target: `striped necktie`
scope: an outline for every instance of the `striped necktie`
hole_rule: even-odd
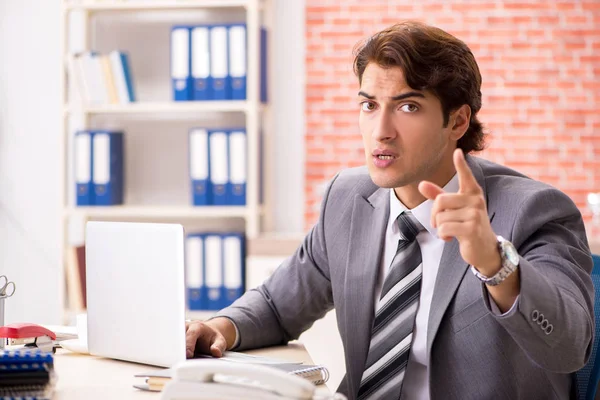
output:
[[[397,219],[401,237],[399,241],[397,250],[383,284],[381,295],[377,304],[366,365],[361,380],[358,396],[358,400],[391,399],[399,399],[401,392],[402,384],[408,360],[414,323],[419,301],[422,273],[422,257],[419,245],[416,239],[418,232],[424,228],[409,211],[404,211]]]

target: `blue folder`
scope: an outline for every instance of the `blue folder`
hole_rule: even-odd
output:
[[[231,93],[231,98],[234,100],[246,100],[247,80],[247,41],[246,24],[233,24],[228,26],[228,41],[229,73],[231,77],[231,84],[232,88]]]
[[[171,77],[173,92],[173,97],[175,101],[187,101],[192,99],[192,91],[191,62],[191,28],[188,26],[174,26],[171,31],[171,61],[170,65],[171,71]]]
[[[189,234],[186,239],[186,283],[188,302],[188,308],[191,310],[202,310],[206,308],[205,302],[204,269],[204,264],[205,260],[204,253],[204,235],[200,234]]]
[[[192,96],[193,100],[209,100],[213,97],[210,79],[210,65],[211,61],[210,42],[210,25],[199,25],[193,27],[191,31],[191,70],[193,86],[192,91]]]
[[[237,299],[242,296],[245,290],[245,246],[244,235],[241,233],[228,233],[222,235],[223,245],[223,302],[222,307],[226,307],[230,305]]]
[[[229,72],[231,79],[231,99],[236,100],[247,100],[247,65],[248,61],[247,50],[247,28],[246,24],[232,24],[228,26],[228,44]],[[260,33],[260,88],[260,100],[264,103],[268,101],[267,90],[267,66],[268,64],[267,33],[266,29],[261,28]]]
[[[103,206],[123,204],[124,178],[124,152],[123,133],[115,131],[98,131],[92,132],[92,155],[93,163],[92,172],[94,205]]]
[[[228,192],[227,197],[227,204],[241,206],[246,205],[247,160],[247,137],[245,128],[232,129],[228,133],[228,141],[229,181],[227,187]]]
[[[212,205],[228,205],[228,194],[230,191],[228,153],[228,131],[221,129],[208,131],[209,140],[210,178],[210,183],[212,190]]]
[[[74,171],[76,186],[76,206],[88,206],[94,204],[93,195],[92,170],[92,134],[88,131],[79,131],[75,133],[74,144],[74,155],[75,159],[74,166]]]
[[[203,128],[192,128],[189,134],[189,167],[192,191],[192,205],[197,206],[208,205],[212,203],[212,187],[210,179],[210,165],[209,138],[207,129]]]
[[[228,38],[228,30],[227,25],[213,25],[210,29],[210,75],[209,82],[211,86],[212,96],[212,100],[226,100],[231,99],[231,78],[229,74]]]
[[[204,276],[205,294],[204,304],[207,310],[217,310],[221,309],[224,303],[223,290],[223,256],[222,235],[215,233],[208,233],[204,235],[205,262]]]
[[[119,58],[121,63],[124,76],[127,93],[129,98],[129,102],[135,102],[136,100],[135,92],[133,82],[131,70],[129,62],[129,59],[127,54],[123,52],[119,52]]]

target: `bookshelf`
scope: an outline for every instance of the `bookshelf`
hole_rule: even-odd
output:
[[[165,218],[204,218],[209,219],[232,218],[246,218],[249,211],[247,207],[240,206],[206,207],[180,206],[121,206],[101,207],[72,207],[65,210],[65,216],[75,215],[77,214],[86,216],[92,218],[154,218],[158,219]],[[262,207],[257,211],[262,214]]]
[[[269,44],[274,39],[272,0],[63,0],[61,7],[62,67],[61,76],[63,125],[60,150],[61,170],[60,186],[63,224],[61,247],[65,278],[70,282],[73,276],[69,253],[72,245],[70,224],[84,224],[89,220],[130,220],[154,222],[175,222],[199,227],[205,221],[213,226],[216,221],[243,220],[246,238],[250,240],[270,229],[272,216],[268,213],[271,197],[269,160],[272,122],[270,107],[260,101],[260,38],[259,27],[264,26],[269,33]],[[73,167],[73,137],[76,129],[93,129],[98,117],[117,127],[123,121],[140,119],[164,124],[174,120],[179,128],[186,123],[191,128],[206,120],[208,126],[218,117],[225,121],[243,120],[247,138],[247,182],[245,206],[191,206],[191,194],[186,205],[180,202],[153,204],[128,203],[128,188],[126,176],[125,204],[115,206],[75,206]],[[73,52],[96,50],[96,42],[106,33],[99,29],[94,19],[123,15],[149,15],[167,20],[173,25],[182,23],[178,17],[190,11],[203,13],[210,12],[225,14],[229,12],[244,13],[247,30],[247,100],[207,101],[172,101],[172,96],[139,96],[138,101],[126,104],[87,104],[73,94],[74,78],[69,76],[69,60]],[[68,293],[63,300],[66,320],[83,309]],[[136,58],[136,48],[123,48],[131,58]],[[137,78],[135,68],[132,67],[134,86],[143,85]],[[73,36],[80,38],[81,46],[73,50]],[[75,33],[72,19],[75,14],[80,23]],[[211,312],[188,311],[191,315],[202,316]],[[260,202],[260,186],[262,180],[264,201]],[[169,53],[157,54],[151,57],[169,57]],[[139,57],[148,57],[148,52],[141,51]],[[272,63],[270,59],[267,68],[272,71]],[[125,141],[129,132],[124,129]],[[170,80],[168,72],[164,79]],[[127,164],[130,157],[125,154]]]
[[[231,112],[246,112],[251,108],[247,101],[215,101],[205,102],[193,101],[185,102],[181,101],[179,102],[145,102],[133,103],[122,105],[117,104],[72,106],[68,104],[64,107],[66,114],[75,114],[79,113],[94,114],[150,114],[167,112],[168,113],[192,113]],[[258,108],[261,110],[266,107],[261,104]]]
[[[105,11],[116,11],[127,10],[131,11],[140,10],[162,10],[185,9],[210,8],[245,7],[252,7],[252,0],[170,0],[158,0],[154,1],[150,0],[116,0],[105,0],[89,1],[84,0],[82,1],[66,1],[64,8],[68,10]],[[259,2],[258,6],[263,6]]]

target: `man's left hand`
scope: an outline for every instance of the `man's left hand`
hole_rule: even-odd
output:
[[[433,200],[434,204],[431,213],[431,225],[437,229],[438,235],[442,240],[448,241],[455,237],[459,243],[461,256],[469,264],[473,266],[481,273],[486,276],[493,276],[501,267],[501,260],[497,245],[497,237],[491,227],[483,191],[477,182],[466,161],[462,149],[456,149],[453,155],[453,161],[458,175],[459,189],[457,193],[447,193],[437,185],[431,182],[423,181],[418,186],[420,193],[428,199]]]

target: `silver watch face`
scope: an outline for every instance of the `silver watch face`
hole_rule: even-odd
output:
[[[514,246],[511,242],[504,240],[506,239],[501,239],[501,246],[503,250],[505,256],[511,264],[516,265],[520,264],[519,263],[519,256]]]

